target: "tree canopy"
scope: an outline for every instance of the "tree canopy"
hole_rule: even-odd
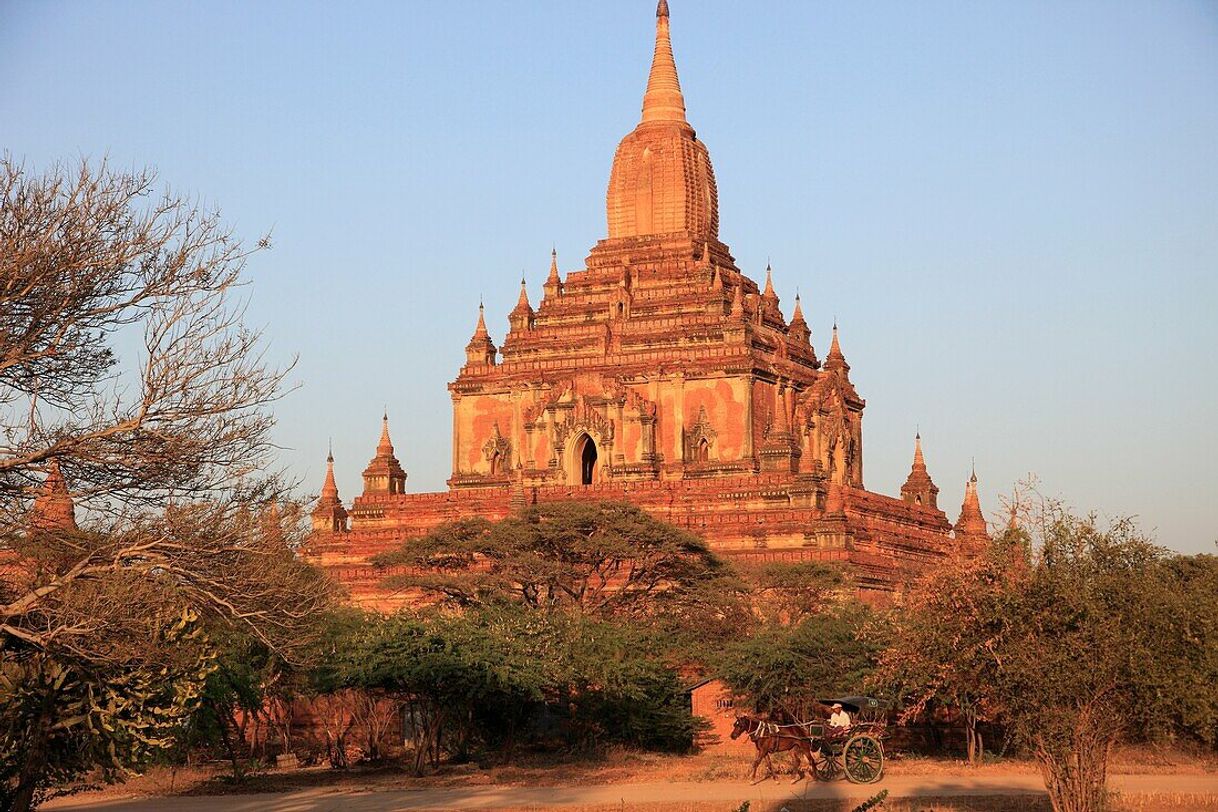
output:
[[[699,537],[657,520],[633,504],[610,502],[554,502],[530,506],[518,514],[496,522],[474,517],[447,524],[374,560],[378,567],[402,567],[408,572],[388,577],[387,585],[422,589],[459,606],[476,606],[507,599],[537,609],[569,609],[605,617],[655,615],[670,607],[697,600],[703,583],[724,574],[724,566]]]
[[[404,611],[392,616],[366,616],[355,629],[340,633],[315,675],[316,688],[331,692],[353,689],[381,692],[397,698],[406,708],[417,771],[444,749],[458,756],[468,751],[474,741],[509,751],[522,743],[544,744],[551,738],[566,747],[589,747],[611,742],[663,749],[684,749],[691,746],[696,726],[685,703],[676,672],[664,664],[643,630],[563,609],[542,613],[518,603],[482,606],[456,614]]]
[[[1013,610],[1015,579],[1026,576],[1027,558],[1022,536],[1013,533],[992,545],[982,556],[959,556],[932,570],[912,587],[897,609],[886,617],[888,645],[879,658],[878,668],[868,681],[872,689],[902,701],[901,720],[907,723],[939,705],[959,712],[965,727],[967,760],[980,761],[985,745],[978,729],[978,721],[995,718],[1000,700],[995,687],[995,653],[1004,643]]]
[[[898,690],[908,703],[907,718],[935,699],[986,714],[1001,722],[1040,764],[1055,810],[1082,812],[1103,809],[1107,801],[1106,778],[1110,749],[1120,738],[1151,739],[1182,733],[1213,743],[1218,679],[1215,656],[1215,564],[1212,556],[1178,557],[1156,546],[1128,518],[1102,522],[1095,516],[1077,516],[1059,504],[1042,500],[1019,528],[1004,532],[982,558],[925,576],[894,621],[893,644],[883,656],[878,680]]]
[[[809,616],[792,626],[771,623],[760,625],[751,636],[731,642],[722,651],[715,664],[718,674],[735,690],[747,698],[754,708],[762,712],[781,712],[802,720],[813,718],[817,700],[828,697],[859,693],[870,675],[885,641],[875,633],[872,612],[855,601],[847,601]]]

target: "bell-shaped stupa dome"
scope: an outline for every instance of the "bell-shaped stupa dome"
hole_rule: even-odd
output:
[[[683,233],[696,243],[718,240],[718,205],[716,184],[708,151],[686,119],[684,103],[671,46],[667,0],[661,0],[657,12],[655,49],[639,125],[620,142],[615,155],[607,195],[608,236],[611,240]]]

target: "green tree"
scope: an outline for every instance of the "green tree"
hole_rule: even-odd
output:
[[[1214,611],[1212,562],[1169,557],[1125,518],[1102,524],[1093,516],[1079,517],[1055,503],[1041,503],[1020,530],[1008,531],[980,561],[958,563],[953,574],[933,575],[919,586],[906,618],[900,619],[880,671],[917,704],[935,695],[988,708],[1039,762],[1054,809],[1060,812],[1091,812],[1105,808],[1107,767],[1112,746],[1123,736],[1168,735],[1171,719],[1203,739],[1213,735],[1215,661],[1211,651],[1218,616]]]
[[[794,626],[770,624],[759,627],[754,635],[727,646],[717,664],[717,673],[758,710],[764,712],[781,711],[799,719],[811,719],[817,700],[837,695],[858,693],[872,673],[885,642],[877,635],[871,612],[864,605],[851,601],[831,610],[807,617]]]
[[[23,809],[38,805],[58,793],[58,788],[93,770],[106,782],[122,779],[131,767],[172,746],[178,727],[184,723],[196,703],[212,666],[210,654],[196,615],[185,609],[176,618],[165,615],[149,619],[146,657],[112,662],[60,657],[40,652],[28,657],[0,659],[0,794],[0,809]]]
[[[940,705],[957,711],[965,725],[967,758],[970,764],[979,763],[985,750],[977,722],[998,712],[998,698],[994,687],[995,653],[1007,633],[1014,595],[1012,579],[1027,572],[1026,548],[1018,534],[1013,534],[994,544],[983,556],[955,558],[927,573],[909,589],[902,602],[884,618],[889,628],[884,636],[892,642],[881,655],[878,668],[868,681],[873,690],[893,697],[903,705],[899,719],[905,723]]]
[[[1005,719],[1015,734],[1033,751],[1040,765],[1054,808],[1060,812],[1088,812],[1105,808],[1108,759],[1111,749],[1137,712],[1139,669],[1159,653],[1146,631],[1151,606],[1145,587],[1162,554],[1126,519],[1102,527],[1094,517],[1079,518],[1051,504],[1034,528],[1038,550],[1026,578],[1012,578],[1014,594],[1007,626],[994,650],[994,665]]]
[[[677,673],[663,662],[645,632],[629,625],[567,611],[540,612],[517,604],[496,604],[457,614],[403,612],[389,617],[366,616],[356,633],[345,635],[315,673],[314,684],[321,695],[336,696],[340,691],[375,692],[394,699],[404,708],[416,772],[436,766],[444,752],[461,761],[478,745],[510,756],[521,742],[545,746],[547,738],[560,737],[566,747],[595,748],[610,742],[655,749],[681,750],[690,746],[697,725],[688,712]],[[552,720],[550,731],[533,731],[530,726],[542,719]]]
[[[359,629],[342,643],[333,656],[316,672],[315,685],[324,694],[346,689],[382,691],[400,698],[406,709],[407,733],[413,741],[414,769],[420,774],[427,764],[438,765],[446,730],[454,732],[458,750],[465,750],[479,707],[510,707],[540,697],[541,670],[550,659],[543,659],[547,646],[545,627],[537,622],[531,630],[513,622],[509,627],[474,622],[467,617],[439,615],[424,617],[409,611],[386,617],[367,616]],[[531,655],[526,644],[536,646]]]
[[[725,643],[748,628],[753,619],[746,584],[713,554],[700,538],[658,520],[633,505],[610,502],[541,503],[496,523],[477,518],[450,523],[375,560],[379,567],[406,570],[387,577],[386,584],[439,596],[446,607],[477,616],[475,623],[497,613],[524,625],[544,623],[551,637],[534,645],[551,645],[570,666],[565,677],[546,672],[542,702],[566,717],[574,741],[590,745],[604,739],[668,748],[688,746],[691,722],[675,671],[709,661]],[[653,714],[649,729],[633,723],[636,715],[624,705],[615,706],[616,719],[599,728],[592,707],[607,709],[630,693],[638,697],[638,714]],[[587,622],[599,647],[581,650],[571,625]],[[520,703],[504,724],[511,730],[523,719]],[[552,615],[547,623],[531,615]],[[606,689],[615,679],[621,691]]]
[[[218,742],[229,761],[233,781],[241,781],[248,771],[250,754],[248,750],[247,731],[250,720],[262,711],[269,698],[271,687],[285,678],[286,664],[261,642],[246,633],[225,629],[213,638],[212,668],[205,681],[198,705],[191,717],[189,744]]]
[[[1146,621],[1146,634],[1154,643],[1157,655],[1136,667],[1141,698],[1135,704],[1144,711],[1134,726],[1147,739],[1162,741],[1182,734],[1213,748],[1218,742],[1218,555],[1168,556],[1148,575],[1146,589],[1151,605]]]
[[[853,584],[841,567],[834,564],[815,561],[805,561],[795,563],[771,562],[752,573],[744,573],[745,577],[752,587],[751,592],[752,602],[756,612],[763,622],[787,625],[797,625],[806,618],[835,607],[847,599]]]
[[[724,566],[698,537],[655,519],[634,505],[611,502],[555,502],[530,506],[519,515],[493,522],[478,518],[449,523],[374,560],[378,567],[403,566],[412,573],[389,576],[387,585],[420,588],[459,606],[476,606],[508,599],[535,609],[571,609],[604,617],[654,616],[682,603],[692,595],[706,596],[699,589],[702,582],[722,574]]]
[[[651,750],[683,752],[690,748],[703,723],[691,716],[677,669],[665,661],[665,647],[670,641],[660,633],[626,623],[576,616],[570,618],[564,629],[566,670],[552,700],[569,709],[572,726],[571,743],[577,747],[593,748],[605,743],[616,743]]]

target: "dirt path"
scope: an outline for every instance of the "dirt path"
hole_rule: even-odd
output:
[[[805,798],[866,799],[886,787],[893,797],[1043,794],[1039,775],[1014,774],[1007,776],[894,776],[872,786],[859,786],[842,782],[787,784],[766,782],[756,786],[735,782],[691,782],[565,787],[516,787],[476,786],[464,788],[434,788],[369,792],[336,792],[324,789],[278,794],[159,798],[89,802],[82,799],[64,799],[43,808],[60,811],[83,810],[114,812],[154,812],[169,809],[179,812],[390,812],[397,810],[485,810],[508,807],[549,807],[640,804],[663,802],[722,802],[737,805],[748,799],[759,809],[777,809],[781,801]],[[1218,775],[1113,775],[1109,786],[1126,794],[1177,793],[1218,795]]]

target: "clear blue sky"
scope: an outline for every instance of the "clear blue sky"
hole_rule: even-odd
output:
[[[671,0],[675,50],[691,121],[710,148],[719,181],[722,233],[743,269],[758,279],[769,257],[786,311],[798,286],[821,354],[835,314],[865,409],[865,481],[870,488],[894,494],[908,471],[915,427],[921,426],[930,470],[953,521],[974,454],[986,510],[1028,472],[1078,508],[1138,516],[1168,547],[1213,552],[1218,524],[1218,4],[1212,1],[814,2]],[[603,201],[614,145],[636,124],[652,48],[654,1],[332,3],[2,2],[0,11],[0,145],[36,167],[83,155],[154,168],[175,188],[216,204],[250,241],[273,227],[275,248],[252,261],[252,320],[264,326],[276,358],[299,354],[296,391],[279,409],[283,463],[315,491],[320,485],[328,436],[333,436],[342,496],[351,499],[375,444],[385,403],[410,490],[440,489],[450,470],[450,403],[445,386],[456,374],[483,295],[494,339],[501,340],[523,268],[536,298],[554,243],[564,271],[578,266],[605,229]]]

